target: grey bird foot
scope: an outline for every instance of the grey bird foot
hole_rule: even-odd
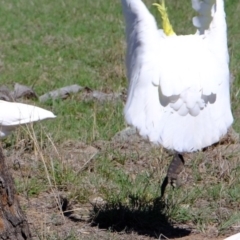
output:
[[[171,185],[171,186],[175,187],[180,185],[178,178],[178,175],[182,172],[184,165],[184,160],[182,155],[178,153],[176,153],[173,158],[172,162],[170,164],[167,172],[167,176],[165,177],[163,182],[161,186],[161,197],[163,197],[165,190],[169,182]]]

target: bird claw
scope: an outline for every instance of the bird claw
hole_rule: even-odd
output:
[[[176,153],[173,158],[172,162],[170,164],[167,172],[167,176],[165,177],[163,182],[161,186],[161,197],[163,197],[165,190],[169,182],[173,188],[181,186],[181,183],[178,177],[181,172],[182,172],[184,165],[184,160],[182,155],[177,153]]]

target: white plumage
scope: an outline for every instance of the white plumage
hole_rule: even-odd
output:
[[[26,124],[50,118],[55,118],[56,116],[51,112],[42,108],[26,104],[11,102],[0,100],[0,137],[4,137],[8,135],[20,125]]]
[[[229,237],[224,239],[225,240],[240,240],[240,233],[236,233],[238,234],[235,234]]]
[[[198,150],[217,142],[227,131],[233,121],[230,104],[229,83],[229,59],[227,45],[227,31],[223,0],[192,0],[193,8],[198,12],[198,16],[193,18],[193,23],[197,30],[196,34],[183,36],[167,36],[158,28],[155,20],[141,0],[122,0],[122,4],[126,25],[127,54],[126,58],[127,76],[129,82],[127,102],[124,110],[126,121],[137,128],[140,134],[155,143],[178,152],[189,152]]]

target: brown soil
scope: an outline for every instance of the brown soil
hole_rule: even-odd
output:
[[[186,225],[176,225],[167,223],[162,225],[159,231],[165,234],[159,234],[150,228],[146,229],[145,223],[141,225],[141,221],[145,221],[144,216],[139,213],[138,217],[139,225],[131,231],[127,232],[122,228],[111,231],[111,225],[108,221],[109,212],[105,211],[99,212],[99,216],[95,220],[91,219],[91,215],[94,210],[93,203],[96,205],[104,205],[104,200],[98,197],[91,199],[91,203],[87,204],[81,204],[70,201],[65,197],[67,193],[52,189],[52,191],[44,192],[40,193],[37,197],[33,197],[29,198],[23,194],[19,195],[20,202],[22,207],[26,213],[34,239],[73,239],[68,236],[72,231],[78,239],[92,239],[135,240],[166,239],[191,240],[205,240],[210,239],[217,240],[224,239],[224,236],[217,237],[216,229],[209,227],[208,231],[204,233],[197,231],[194,226]],[[81,171],[90,164],[90,160],[94,157],[97,152],[102,151],[109,146],[117,151],[131,152],[131,157],[134,148],[142,149],[138,153],[138,160],[136,161],[130,157],[125,169],[132,177],[139,172],[147,167],[146,160],[149,156],[149,149],[153,149],[153,154],[159,154],[159,149],[154,148],[149,144],[141,140],[135,140],[130,143],[117,142],[115,138],[113,142],[97,142],[92,146],[88,146],[83,143],[77,142],[69,142],[60,147],[62,156],[77,169]],[[20,154],[19,151],[15,151],[19,153],[11,154],[8,158],[9,167],[12,169],[13,176],[22,176],[31,175],[27,169],[27,164],[34,164],[33,157],[28,153]],[[123,210],[115,214],[123,214],[125,218],[128,213],[128,219],[134,218],[136,215],[128,210]],[[76,164],[75,158],[82,155],[82,164]],[[22,165],[21,170],[16,169],[15,159],[18,159],[18,164]],[[60,207],[66,213],[59,211]],[[151,167],[155,167],[153,161]],[[212,152],[217,151],[215,147]],[[8,153],[5,150],[5,155]],[[227,235],[235,234],[233,233]]]

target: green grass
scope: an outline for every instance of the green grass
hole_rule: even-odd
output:
[[[238,165],[239,153],[225,155],[228,165],[228,171],[223,171],[217,155],[208,161],[209,156],[200,153],[194,156],[194,160],[188,162],[187,168],[192,179],[177,190],[167,189],[166,203],[160,204],[155,202],[160,192],[159,186],[165,174],[170,157],[166,154],[161,155],[158,148],[151,149],[128,145],[108,144],[100,143],[101,150],[85,169],[80,169],[88,158],[81,158],[82,154],[76,154],[75,165],[68,161],[77,147],[77,141],[96,146],[100,141],[109,141],[119,131],[125,127],[123,116],[123,102],[102,102],[84,99],[80,93],[72,95],[67,100],[52,100],[45,103],[35,102],[39,106],[52,110],[57,116],[56,120],[43,122],[44,127],[38,125],[34,128],[36,135],[31,137],[22,130],[17,134],[11,136],[5,140],[8,151],[13,154],[17,151],[27,164],[23,169],[14,169],[17,189],[21,194],[32,198],[52,190],[66,192],[70,202],[86,205],[94,197],[99,196],[107,202],[107,209],[93,209],[93,220],[112,229],[111,223],[101,219],[117,214],[124,214],[127,227],[137,232],[142,226],[139,222],[157,232],[159,214],[165,223],[169,221],[177,224],[188,223],[204,233],[210,226],[215,226],[220,233],[224,233],[232,226],[240,221],[239,214],[233,214],[239,210],[239,195],[240,181],[238,177],[240,172]],[[30,0],[5,0],[0,2],[0,60],[4,63],[0,70],[0,83],[10,86],[16,82],[33,87],[39,96],[49,91],[72,84],[77,84],[108,93],[115,92],[122,92],[127,86],[124,63],[125,47],[124,25],[120,1],[116,0],[81,1],[73,0]],[[230,69],[235,79],[231,93],[232,107],[235,119],[234,126],[235,130],[240,131],[240,29],[239,20],[240,2],[236,0],[225,0],[229,37]],[[176,34],[189,34],[195,31],[191,23],[194,13],[191,9],[190,1],[166,0],[170,19]],[[147,5],[160,23],[160,18],[156,9],[151,5],[152,1],[146,0]],[[66,157],[64,154],[67,141],[73,141],[72,149]],[[148,225],[148,221],[157,222],[152,228]],[[200,164],[204,165],[204,172],[199,172]],[[54,146],[45,134],[51,136]],[[75,239],[71,233],[67,239]],[[97,219],[97,210],[102,214]],[[59,239],[53,235],[48,239]],[[31,149],[25,146],[30,143]],[[58,154],[53,150],[56,146]],[[31,178],[27,175],[31,171]],[[131,222],[135,224],[135,229]]]

